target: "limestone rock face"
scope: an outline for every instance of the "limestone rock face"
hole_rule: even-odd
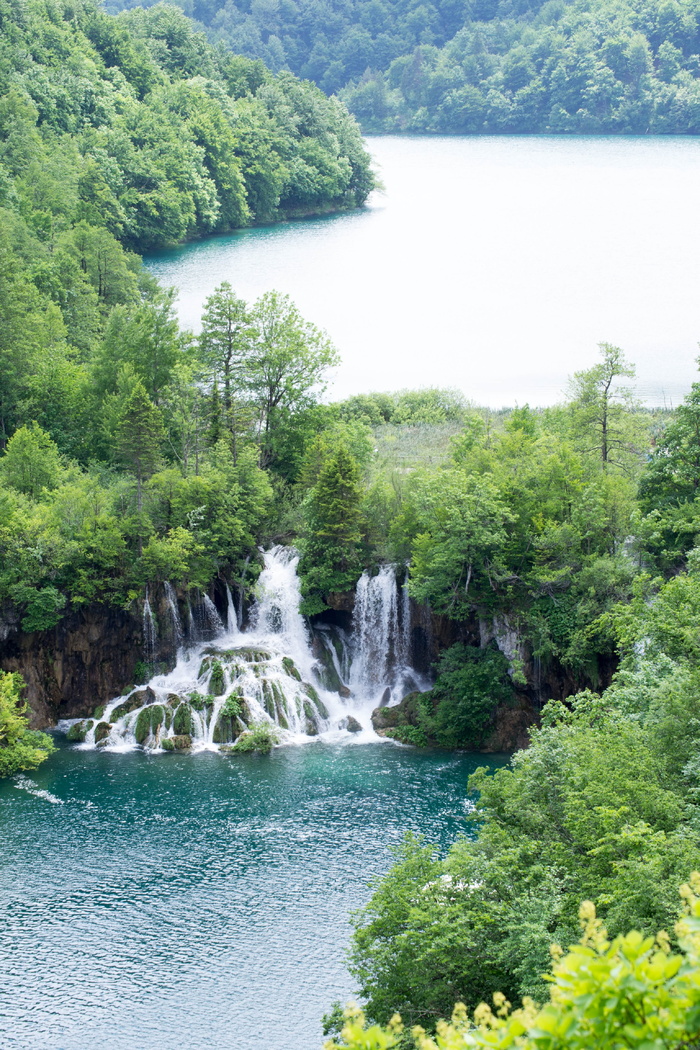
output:
[[[127,611],[100,605],[82,607],[65,617],[51,630],[29,633],[10,628],[0,643],[0,670],[20,672],[27,685],[25,696],[29,705],[30,721],[33,728],[47,728],[61,719],[91,716],[95,707],[123,693],[133,685],[137,662],[143,659],[142,618]]]

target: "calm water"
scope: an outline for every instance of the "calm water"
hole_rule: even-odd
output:
[[[31,777],[0,785],[0,889],[4,929],[0,944],[0,1046],[25,1050],[226,1050],[318,1050],[321,1044],[320,1018],[334,999],[350,999],[354,988],[343,962],[349,934],[348,912],[368,900],[367,882],[390,865],[389,846],[400,841],[405,828],[422,831],[445,847],[465,825],[467,776],[484,758],[416,751],[387,744],[333,746],[317,744],[277,749],[269,758],[255,756],[110,754],[63,749]]]
[[[204,299],[224,278],[249,300],[273,287],[290,294],[310,320],[327,329],[344,357],[332,393],[339,398],[358,391],[438,384],[457,386],[481,404],[551,403],[560,399],[569,374],[594,363],[601,340],[622,346],[639,367],[639,393],[650,403],[677,403],[696,376],[700,318],[698,291],[700,284],[700,141],[696,138],[566,138],[562,137],[426,138],[375,137],[367,140],[386,188],[361,213],[240,233],[150,257],[148,265],[160,279],[179,288],[181,318],[196,329]]]

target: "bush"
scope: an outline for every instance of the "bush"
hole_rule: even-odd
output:
[[[240,753],[257,751],[264,754],[269,754],[272,749],[279,741],[279,737],[270,724],[266,723],[258,723],[253,725],[249,731],[243,734],[233,746],[232,751]]]
[[[556,945],[551,948],[550,1001],[541,1008],[526,998],[521,1009],[511,1012],[511,1005],[500,992],[493,996],[494,1009],[482,1002],[471,1019],[462,1003],[455,1006],[450,1023],[438,1021],[434,1038],[417,1026],[408,1034],[396,1014],[387,1027],[367,1026],[361,1009],[348,1008],[339,1040],[327,1041],[324,1050],[384,1050],[412,1046],[425,1050],[476,1050],[480,1048],[532,1050],[659,1050],[696,1046],[700,1033],[700,883],[700,874],[695,873],[680,891],[686,902],[686,915],[675,927],[681,954],[672,953],[667,932],[661,931],[655,938],[633,931],[610,942],[591,902],[582,903],[579,913],[583,936],[566,954]],[[338,1028],[336,1013],[328,1019]]]
[[[34,769],[56,749],[49,735],[28,729],[26,714],[26,704],[22,701],[20,693],[25,684],[19,674],[0,672],[0,777],[13,775],[22,771]]]

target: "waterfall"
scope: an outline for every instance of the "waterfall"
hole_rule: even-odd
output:
[[[248,629],[237,632],[238,617],[232,595],[227,586],[227,629],[208,595],[194,610],[188,605],[189,647],[179,646],[175,668],[111,701],[93,717],[70,725],[69,738],[85,746],[124,750],[140,746],[148,750],[229,750],[244,733],[262,723],[273,726],[280,742],[303,742],[320,735],[339,740],[377,739],[371,727],[371,710],[380,702],[395,702],[417,685],[409,666],[410,612],[406,583],[398,587],[394,566],[384,566],[374,578],[365,573],[358,584],[352,636],[336,625],[320,624],[311,632],[300,612],[299,553],[292,548],[277,546],[264,553]],[[156,626],[147,595],[144,605],[144,642],[151,661],[155,654]],[[167,583],[165,593],[174,626],[183,634],[174,589]]]
[[[229,634],[236,634],[239,629],[239,621],[231,589],[227,581],[224,581],[227,595],[227,621],[226,626]]]
[[[157,635],[157,628],[151,607],[148,594],[148,588],[146,588],[146,593],[143,610],[143,630],[145,662],[152,667],[155,662]]]
[[[166,600],[171,617],[173,630],[177,648],[183,644],[184,634],[177,603],[177,597],[174,589],[168,581],[164,581],[164,585]]]
[[[208,630],[216,636],[225,632],[225,626],[220,616],[212,599],[206,594],[204,594],[202,604],[204,617]]]
[[[411,637],[411,612],[407,573],[400,589],[398,585],[395,565],[383,565],[375,577],[365,572],[358,582],[353,617],[353,659],[350,674],[350,685],[354,696],[374,706],[397,702],[410,691],[427,687],[410,665]]]

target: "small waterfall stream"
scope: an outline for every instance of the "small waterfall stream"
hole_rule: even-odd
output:
[[[410,608],[406,582],[399,588],[394,566],[384,566],[373,578],[365,573],[358,582],[352,633],[324,623],[311,630],[300,613],[299,554],[292,548],[277,546],[266,552],[247,629],[239,631],[240,615],[227,584],[226,625],[207,594],[200,604],[188,608],[188,638],[186,646],[174,588],[165,584],[166,601],[178,645],[176,666],[168,673],[154,676],[149,683],[111,701],[95,718],[67,724],[70,738],[86,746],[122,750],[140,747],[150,750],[195,750],[229,748],[245,732],[262,722],[273,726],[280,742],[301,742],[320,735],[341,739],[352,733],[356,739],[374,738],[370,713],[379,704],[393,703],[421,685],[409,664],[410,638]],[[155,651],[156,623],[147,595],[144,607],[144,639],[147,653]]]

